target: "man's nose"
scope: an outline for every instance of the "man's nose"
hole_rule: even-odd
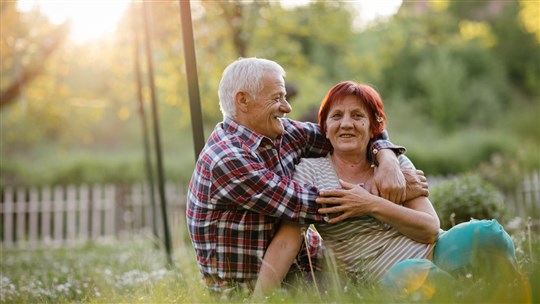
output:
[[[292,110],[292,108],[288,101],[285,99],[284,98],[281,102],[281,105],[280,110],[285,113],[290,113]]]

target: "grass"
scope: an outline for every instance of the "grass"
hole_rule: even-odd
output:
[[[135,241],[95,243],[75,248],[67,248],[27,250],[1,250],[0,303],[71,303],[75,302],[96,303],[179,303],[252,302],[251,298],[239,293],[227,299],[220,299],[208,293],[200,282],[193,250],[190,245],[181,242],[175,243],[174,254],[175,267],[167,267],[164,252],[156,247],[151,239],[142,237]],[[333,287],[325,288],[320,286],[321,294],[317,293],[313,285],[305,282],[291,284],[288,289],[279,290],[264,300],[268,303],[329,303],[414,302],[439,303],[444,302],[500,302],[508,293],[502,294],[509,290],[512,297],[520,302],[538,303],[540,299],[538,287],[540,282],[540,264],[539,260],[540,238],[537,231],[531,231],[530,221],[523,221],[519,226],[509,227],[509,231],[515,242],[518,261],[532,288],[528,289],[526,285],[520,286],[512,282],[502,283],[500,280],[473,282],[470,274],[464,275],[453,289],[447,286],[437,296],[428,300],[422,299],[422,293],[414,293],[407,298],[398,299],[375,288],[348,286],[347,288]]]

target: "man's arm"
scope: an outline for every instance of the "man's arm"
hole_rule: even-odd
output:
[[[373,194],[378,195],[390,201],[397,203],[402,203],[406,197],[406,180],[400,168],[395,152],[389,149],[381,149],[375,156],[379,164],[375,169],[375,186],[369,191]]]
[[[375,186],[368,189],[372,194],[378,195],[391,201],[397,203],[401,203],[405,201],[406,191],[406,183],[405,178],[401,171],[397,157],[405,153],[406,149],[401,146],[397,146],[390,142],[387,131],[383,130],[372,144],[369,151],[368,156],[377,166],[375,169]]]
[[[211,201],[218,201],[221,207],[235,206],[238,208],[247,209],[251,211],[283,219],[302,223],[309,222],[318,222],[322,220],[322,216],[317,213],[317,206],[315,202],[318,195],[318,189],[313,186],[300,184],[285,176],[281,176],[268,169],[264,163],[252,160],[250,155],[246,153],[242,155],[236,155],[220,159],[212,170],[213,181],[210,186]]]

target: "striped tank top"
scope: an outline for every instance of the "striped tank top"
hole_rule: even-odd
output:
[[[316,224],[315,227],[322,237],[325,250],[330,250],[336,261],[339,270],[345,272],[352,278],[361,283],[370,284],[379,282],[390,267],[403,260],[414,258],[428,258],[433,250],[434,244],[423,244],[410,239],[391,226],[369,216],[354,217],[335,224]],[[341,188],[338,178],[329,155],[322,158],[305,158],[296,166],[294,179],[300,183],[316,185],[320,190]],[[398,158],[402,168],[414,168],[412,162],[403,155]]]

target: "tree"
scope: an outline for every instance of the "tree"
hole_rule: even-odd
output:
[[[2,68],[2,88],[0,92],[0,110],[17,100],[17,98],[21,93],[23,87],[26,86],[39,75],[43,72],[45,64],[52,54],[59,48],[60,48],[68,33],[68,28],[67,24],[56,27],[51,27],[48,23],[45,28],[49,28],[49,33],[41,33],[36,37],[32,37],[29,29],[19,22],[22,17],[15,9],[16,2],[2,2],[1,7],[1,15],[2,25],[0,29],[2,40],[2,49],[5,50],[2,54],[1,62]],[[37,16],[39,21],[43,22],[43,17]],[[6,79],[9,80],[9,84],[4,83]],[[38,49],[34,51],[28,51],[33,49]],[[38,15],[35,11],[33,14]]]

